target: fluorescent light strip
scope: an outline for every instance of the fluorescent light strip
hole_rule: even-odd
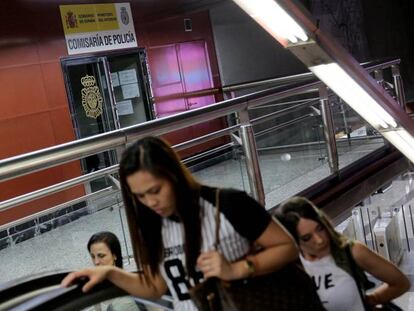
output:
[[[385,131],[381,134],[390,142],[402,153],[413,163],[414,163],[414,139],[407,131],[403,129],[398,129],[400,130],[390,131]]]
[[[411,157],[414,157],[414,139],[412,135],[405,130],[405,129],[402,128],[396,131],[395,131],[401,138],[409,147]]]
[[[336,63],[329,63],[308,68],[322,81],[374,127],[380,129],[379,127],[386,128],[390,126],[396,128],[397,124],[391,115],[387,112],[354,80]]]
[[[375,128],[379,130],[391,127],[396,128],[397,124],[392,116],[387,112],[350,76],[336,63],[332,63],[315,66],[309,68],[314,74]],[[303,41],[307,41],[308,37],[305,31],[273,0],[232,0],[238,5],[276,39],[284,46],[288,45],[287,39],[292,43],[297,43],[298,39]],[[414,137],[404,129],[397,129],[393,130],[381,131],[381,134],[405,155],[410,161],[414,163]]]
[[[288,13],[273,0],[232,0],[238,5],[274,37],[279,41],[280,37],[288,40],[292,43],[297,43],[298,39],[302,41],[307,41],[308,37],[305,32]]]

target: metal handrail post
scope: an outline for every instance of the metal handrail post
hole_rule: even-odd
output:
[[[319,88],[320,100],[321,114],[323,122],[324,128],[324,135],[326,143],[327,149],[328,161],[331,173],[337,173],[339,169],[338,157],[336,141],[331,109],[328,93],[327,86],[320,86]]]
[[[262,178],[260,168],[257,149],[256,142],[252,125],[250,122],[247,108],[247,104],[244,110],[238,111],[241,126],[240,127],[240,133],[243,151],[244,151],[249,182],[250,187],[253,197],[265,207],[265,196]]]
[[[396,93],[396,97],[397,101],[402,108],[406,111],[406,102],[403,84],[402,79],[400,72],[399,65],[392,65],[391,67],[394,84],[395,91]]]
[[[383,73],[383,69],[376,69],[378,70],[374,70],[374,77],[378,84],[382,86],[384,86],[384,80]]]

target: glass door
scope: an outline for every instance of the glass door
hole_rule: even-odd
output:
[[[116,129],[117,125],[116,115],[114,112],[112,95],[108,83],[107,72],[104,58],[85,58],[83,59],[63,61],[63,65],[70,106],[71,115],[76,137],[79,139],[95,135]],[[81,160],[82,169],[84,173],[89,173],[117,163],[116,152],[104,152],[99,154],[93,155]],[[105,178],[101,178],[91,182],[87,187],[88,192],[94,192],[98,190],[109,186]]]
[[[78,139],[87,137],[144,122],[153,118],[151,96],[150,81],[147,69],[145,50],[140,49],[132,52],[112,54],[98,57],[71,58],[62,60],[62,64],[74,130]],[[116,164],[119,160],[116,151],[110,151],[91,156],[81,160],[83,173],[87,173]],[[88,192],[93,192],[109,186],[105,178],[101,178],[90,183],[87,187]]]
[[[116,111],[120,127],[127,127],[153,119],[152,104],[150,104],[150,93],[149,78],[147,72],[145,52],[141,51],[138,53],[110,56],[107,58],[109,67]]]

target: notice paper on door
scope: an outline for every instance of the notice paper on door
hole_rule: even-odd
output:
[[[136,70],[134,69],[130,69],[121,71],[118,72],[119,76],[119,80],[121,85],[126,84],[134,83],[138,82],[137,77]]]
[[[123,97],[125,99],[138,97],[140,96],[138,84],[136,83],[131,84],[121,85]]]
[[[129,115],[134,113],[133,108],[132,101],[130,100],[126,100],[124,101],[120,101],[116,103],[118,114],[119,116],[124,115]]]
[[[113,87],[116,87],[120,85],[119,76],[118,78],[118,73],[116,72],[112,73],[111,74],[111,79]]]

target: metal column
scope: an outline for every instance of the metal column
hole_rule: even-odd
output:
[[[245,155],[247,169],[250,188],[252,193],[253,197],[265,207],[265,195],[263,185],[258,158],[256,143],[252,126],[250,122],[248,113],[247,108],[239,112],[239,117],[241,125],[240,130],[240,134],[242,143],[242,147]]]
[[[339,169],[337,149],[334,127],[332,117],[331,109],[328,94],[327,87],[322,85],[319,89],[320,103],[321,109],[321,113],[324,126],[324,134],[327,147],[328,159],[330,169],[332,173],[336,173]]]
[[[397,65],[392,65],[392,74],[394,82],[395,91],[397,99],[397,101],[402,108],[406,111],[406,103],[404,89],[402,79],[400,73],[399,66]]]

